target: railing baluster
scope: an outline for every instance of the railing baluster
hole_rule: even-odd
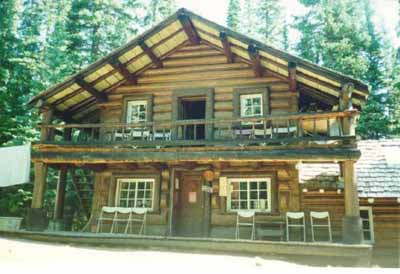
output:
[[[263,138],[266,139],[266,131],[267,129],[266,128],[267,122],[264,118],[263,123],[263,132],[264,130],[263,134],[264,132]]]
[[[183,138],[184,140],[188,139],[187,124],[184,124],[183,129]]]
[[[272,120],[271,123],[271,134],[270,138],[273,139],[274,133],[274,124]]]
[[[197,124],[194,124],[194,140],[197,140]]]
[[[291,136],[290,135],[290,119],[288,119],[286,120],[287,124],[287,137]]]
[[[256,122],[253,121],[252,124],[252,129],[251,138],[255,139],[256,138],[255,131],[255,126]]]

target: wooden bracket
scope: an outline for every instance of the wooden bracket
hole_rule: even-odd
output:
[[[107,95],[103,93],[100,92],[91,85],[84,80],[83,77],[75,77],[75,82],[85,90],[95,97],[97,102],[103,102],[107,101]]]
[[[220,37],[223,47],[225,56],[226,56],[228,64],[229,63],[233,63],[233,56],[229,42],[227,38],[227,36],[225,32],[220,32]]]
[[[142,49],[149,57],[154,64],[155,64],[157,68],[162,68],[163,66],[162,62],[155,54],[147,45],[144,40],[140,40],[138,43],[138,44]]]
[[[189,17],[186,13],[180,13],[178,16],[178,18],[182,25],[185,32],[189,38],[189,39],[191,43],[196,45],[200,43],[200,38],[197,33]]]
[[[261,57],[259,53],[259,51],[256,45],[252,44],[251,43],[248,47],[248,51],[252,66],[254,72],[256,77],[262,77],[263,75],[263,68],[261,64]]]
[[[116,56],[113,56],[110,60],[110,65],[126,79],[129,83],[133,84],[137,84],[137,79],[135,75],[131,73],[130,72],[125,65],[120,62]]]
[[[297,92],[297,78],[296,74],[297,68],[297,63],[292,61],[289,61],[288,66],[289,85],[289,91],[295,93]]]

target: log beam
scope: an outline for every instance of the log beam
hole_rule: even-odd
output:
[[[140,40],[138,43],[141,48],[148,56],[154,64],[155,64],[157,68],[162,68],[163,66],[162,62],[155,54],[147,45],[144,40]]]
[[[53,114],[54,112],[53,108],[47,107],[43,107],[41,108],[42,118],[42,125],[46,125],[44,126],[51,124],[53,118]],[[52,134],[50,129],[45,127],[42,127],[41,129],[41,133],[40,140],[42,141],[48,141]]]
[[[224,53],[227,59],[228,64],[229,63],[233,63],[233,56],[230,45],[229,40],[228,42],[227,36],[225,32],[221,32],[220,34],[220,38],[223,46]]]
[[[186,13],[180,13],[178,16],[178,18],[181,23],[186,34],[189,38],[190,42],[195,45],[199,44],[200,42],[200,38],[197,33],[189,17]]]
[[[248,52],[252,66],[254,73],[256,77],[262,77],[263,75],[263,68],[261,64],[261,57],[259,54],[259,53],[258,49],[256,45],[250,44],[248,47]]]
[[[43,208],[44,196],[45,188],[46,184],[47,170],[48,169],[47,164],[46,164],[42,162],[35,162],[34,165],[35,176],[34,179],[34,186],[32,200],[31,208],[40,209],[38,208]]]
[[[297,65],[295,62],[291,61],[288,64],[289,85],[289,91],[295,93],[297,92],[297,77],[296,75]]]
[[[362,229],[359,208],[359,203],[357,185],[356,172],[355,165],[355,161],[348,160],[340,163],[341,172],[343,175],[344,185],[345,211],[345,215],[343,218],[343,242],[349,244],[360,244],[362,241]]]
[[[107,95],[103,93],[100,92],[91,85],[85,81],[82,77],[76,77],[75,80],[76,83],[85,90],[95,97],[97,102],[103,102],[107,101]]]
[[[114,58],[111,58],[109,63],[114,69],[115,70],[123,76],[129,83],[133,84],[137,84],[137,77],[128,70],[126,66],[119,61],[117,57],[112,57]]]
[[[57,220],[63,219],[64,215],[64,208],[65,194],[67,179],[67,172],[68,170],[66,165],[62,165],[59,170],[59,175],[57,185],[54,214],[54,219]]]
[[[352,103],[352,95],[354,88],[354,84],[350,83],[346,83],[342,85],[342,89],[341,94],[339,100],[339,107],[341,111],[351,110],[353,108]]]

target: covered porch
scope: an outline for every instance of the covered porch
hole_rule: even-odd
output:
[[[311,238],[310,212],[305,211],[301,199],[298,165],[304,160],[284,160],[280,159],[266,160],[246,159],[237,152],[235,156],[218,161],[207,159],[191,161],[149,162],[123,163],[117,162],[80,164],[80,167],[95,170],[93,197],[90,209],[90,218],[82,231],[100,234],[105,233],[147,236],[204,238],[237,240],[285,242],[318,242]],[[336,223],[329,224],[332,231],[332,236],[321,238],[329,244],[362,244],[362,232],[354,167],[357,156],[347,151],[345,156],[335,156],[340,161],[329,159],[327,155],[321,156],[315,155],[315,162],[335,162],[340,166],[344,188],[344,216],[338,219],[333,208],[328,214]],[[38,169],[35,185],[34,200],[27,221],[28,228],[38,230],[38,216],[43,216],[43,193],[46,183],[46,171],[48,166],[59,167],[59,174],[55,209],[53,216],[54,221],[63,219],[63,212],[67,171],[77,165],[70,162],[58,163],[36,163]],[[130,218],[131,213],[138,213],[127,209],[145,209],[146,214],[145,221],[135,229],[127,230],[128,220],[121,220],[115,227],[113,218],[116,212],[121,213],[118,218]],[[304,213],[304,227],[288,238],[287,218],[287,213]],[[239,215],[243,212],[247,213],[252,226],[238,229]],[[111,212],[111,218],[100,224],[99,219],[105,207]],[[301,151],[296,152],[297,157],[301,156]],[[192,151],[192,157],[196,158],[196,153]],[[139,228],[143,223],[146,229]]]

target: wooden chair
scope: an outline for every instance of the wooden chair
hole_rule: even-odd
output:
[[[101,228],[105,221],[111,222],[111,227],[109,233],[118,233],[118,228],[121,223],[124,227],[124,233],[127,234],[128,232],[132,233],[133,224],[136,223],[140,225],[139,232],[138,234],[145,234],[146,230],[146,221],[147,209],[140,209],[117,207],[106,207],[106,206],[102,208],[100,215],[98,219],[97,228],[97,233],[103,232]]]
[[[286,238],[289,243],[290,239],[290,228],[301,228],[303,231],[303,240],[305,243],[306,239],[306,234],[305,217],[304,212],[287,212],[286,215]],[[290,220],[294,220],[298,221],[294,223],[292,222],[290,222]]]
[[[332,238],[331,225],[330,216],[328,211],[320,212],[311,211],[310,214],[311,233],[312,237],[312,241],[315,242],[315,233],[314,228],[325,228],[328,230],[329,242],[332,242]],[[325,224],[321,224],[319,220],[323,220],[325,219],[327,220]],[[315,223],[314,219],[318,220]]]
[[[240,235],[240,227],[243,226],[247,227],[251,227],[252,231],[251,232],[251,240],[254,240],[255,238],[255,212],[253,211],[237,211],[236,231],[235,236],[236,239],[239,239]],[[243,219],[247,220],[247,221],[244,221]],[[248,221],[250,219],[250,222]]]

